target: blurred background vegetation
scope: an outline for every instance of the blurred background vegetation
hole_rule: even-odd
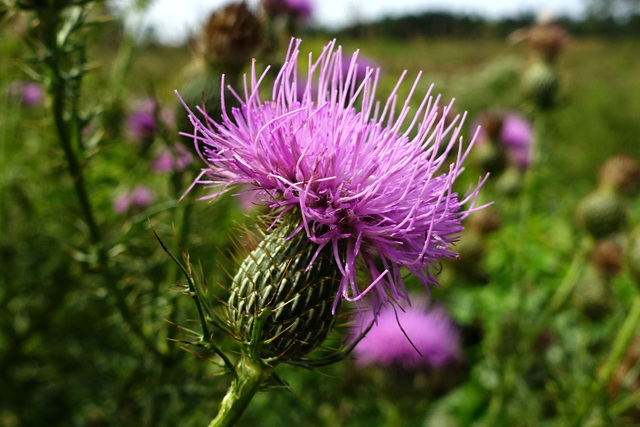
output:
[[[182,292],[185,280],[155,239],[151,226],[173,253],[180,254],[174,234],[189,254],[197,277],[208,285],[210,301],[223,298],[234,265],[229,238],[242,223],[252,223],[258,212],[225,195],[214,203],[195,202],[204,192],[196,191],[177,203],[201,167],[198,157],[186,167],[157,168],[158,158],[168,150],[175,157],[183,114],[173,91],[184,88],[195,71],[196,39],[181,47],[159,45],[152,38],[133,38],[104,2],[4,2],[1,9],[0,66],[0,426],[120,426],[203,425],[211,420],[228,385],[208,352],[174,341],[189,339],[182,327],[197,329],[195,306]],[[523,178],[523,190],[505,195],[492,177],[483,192],[483,201],[494,200],[500,228],[483,237],[483,248],[471,275],[460,265],[446,265],[440,277],[443,286],[431,290],[431,300],[446,307],[461,331],[464,363],[453,372],[378,366],[361,367],[348,360],[315,372],[292,366],[278,367],[279,376],[289,384],[257,395],[238,425],[379,426],[441,426],[638,425],[640,421],[637,324],[637,283],[632,254],[616,258],[617,270],[603,278],[590,255],[599,242],[577,224],[575,212],[582,199],[598,185],[598,171],[607,158],[621,155],[640,160],[640,13],[635,2],[593,2],[584,20],[557,19],[571,37],[554,63],[561,83],[553,106],[541,110],[523,94],[522,77],[533,61],[529,47],[508,36],[534,24],[534,15],[489,22],[478,17],[438,13],[392,18],[333,31],[299,25],[287,31],[304,39],[303,48],[317,51],[335,36],[346,52],[357,50],[381,66],[380,100],[390,92],[404,69],[410,80],[422,69],[421,91],[433,83],[445,102],[455,97],[455,109],[468,112],[464,138],[470,141],[474,120],[486,111],[516,111],[533,123],[540,152],[533,178]],[[47,45],[43,13],[58,10],[62,21],[90,6],[67,49],[57,53],[63,73],[51,72],[51,45]],[[625,198],[626,222],[611,235],[620,249],[634,245],[632,231],[640,222],[640,202],[637,196]],[[38,83],[47,94],[37,103],[26,100],[16,84]],[[79,168],[69,168],[70,157],[60,141],[60,125],[79,137],[70,146]],[[283,59],[286,45],[273,44],[272,50],[256,54],[260,66]],[[460,183],[461,192],[483,172],[482,163],[472,162]],[[146,128],[132,118],[147,101],[153,124]],[[91,225],[77,188],[81,174],[95,225]],[[55,122],[56,100],[62,102],[64,125]],[[57,99],[55,81],[66,81],[66,92]],[[149,191],[137,199],[133,196],[140,185]],[[569,294],[554,298],[563,283]],[[582,252],[581,240],[588,239],[588,252]],[[338,333],[330,339],[337,344],[344,339]]]

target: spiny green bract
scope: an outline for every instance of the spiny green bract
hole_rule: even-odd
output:
[[[248,351],[262,358],[280,362],[300,358],[322,343],[332,329],[336,319],[332,309],[341,276],[328,247],[322,250],[315,261],[310,264],[318,247],[311,243],[303,233],[297,233],[287,241],[296,228],[296,224],[286,222],[278,225],[276,229],[268,233],[262,242],[246,257],[234,278],[228,303],[228,314],[239,339]]]

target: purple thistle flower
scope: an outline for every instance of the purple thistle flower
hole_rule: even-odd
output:
[[[8,87],[8,95],[12,97],[18,97],[23,105],[29,107],[37,106],[43,103],[45,98],[45,90],[41,84],[34,82],[15,81]]]
[[[302,20],[306,20],[310,18],[313,12],[312,3],[308,0],[286,0],[285,2],[287,5],[290,14],[293,18]]]
[[[29,106],[34,106],[42,104],[44,100],[45,96],[45,92],[43,87],[38,83],[33,82],[25,83],[22,89],[22,101],[24,105]]]
[[[154,138],[159,126],[158,119],[165,126],[170,127],[175,124],[174,112],[167,108],[162,108],[157,104],[155,100],[151,98],[136,101],[132,110],[126,120],[126,134],[128,139],[135,142],[140,142],[147,141]]]
[[[262,0],[261,5],[267,15],[271,18],[275,18],[279,16],[288,16],[294,19],[298,19],[303,21],[309,19],[313,12],[313,7],[310,0]]]
[[[531,161],[531,149],[534,136],[532,126],[530,122],[522,117],[514,113],[506,113],[504,118],[500,135],[500,138],[507,150],[510,161],[517,167],[522,170],[527,169]]]
[[[481,126],[481,128],[477,133],[477,142],[481,144],[493,142],[498,143],[505,149],[510,163],[517,168],[521,170],[527,169],[531,162],[531,151],[534,138],[533,128],[531,122],[515,112],[493,111],[489,111],[481,115],[474,124],[475,127]]]
[[[132,190],[131,195],[131,199],[133,206],[138,209],[142,210],[150,206],[153,202],[155,198],[152,192],[148,187],[144,186],[137,186]]]
[[[114,201],[113,206],[114,212],[120,215],[125,214],[131,210],[135,210],[142,211],[151,205],[155,198],[153,193],[147,186],[137,186],[130,191],[123,192],[118,195]]]
[[[376,70],[380,68],[378,64],[372,60],[363,56],[358,55],[357,62],[357,66],[355,69],[355,87],[357,87],[367,78],[368,70]],[[342,73],[344,79],[348,74],[350,69],[352,69],[352,64],[348,61],[344,61],[342,64]]]
[[[383,366],[400,366],[404,368],[415,368],[423,366],[439,367],[461,361],[460,339],[459,330],[442,307],[427,308],[427,304],[419,304],[403,309],[390,306],[383,308],[379,314],[372,328],[356,346],[354,352],[357,364],[364,365],[376,364]],[[354,338],[374,320],[371,313],[360,316],[360,328],[354,328]]]
[[[170,147],[166,147],[160,152],[151,165],[151,171],[155,173],[161,173],[174,171],[179,172],[183,172],[193,161],[193,156],[182,143],[177,143]]]
[[[157,129],[156,112],[157,107],[155,102],[151,99],[146,99],[137,103],[133,110],[128,116],[126,122],[126,135],[129,140],[137,142],[141,142],[150,139],[154,137]]]
[[[121,215],[125,214],[129,209],[131,205],[131,198],[129,192],[124,192],[117,195],[113,203],[113,209],[116,214]]]
[[[445,126],[437,101],[427,93],[409,120],[409,103],[419,81],[419,75],[400,111],[396,115],[397,94],[403,75],[388,100],[381,106],[374,98],[379,72],[371,68],[361,85],[355,87],[357,51],[351,59],[345,59],[334,41],[328,44],[314,63],[310,56],[307,83],[301,97],[297,88],[297,62],[301,40],[292,40],[286,60],[274,83],[271,99],[262,101],[259,90],[264,75],[256,76],[255,63],[242,97],[236,94],[242,106],[226,112],[223,96],[223,113],[219,122],[209,117],[204,124],[190,111],[195,145],[207,166],[193,184],[202,184],[217,190],[201,199],[214,198],[236,186],[246,184],[259,194],[263,204],[278,212],[279,218],[289,211],[298,216],[299,222],[293,234],[302,233],[317,247],[316,256],[326,247],[331,248],[337,266],[342,276],[334,306],[334,312],[340,299],[357,302],[369,294],[375,314],[386,300],[408,299],[403,280],[403,268],[416,275],[425,287],[438,284],[434,275],[441,259],[455,257],[453,245],[462,229],[461,222],[475,207],[477,192],[484,180],[460,200],[451,187],[463,170],[462,164],[471,148],[462,151],[462,140],[459,136],[463,118]],[[358,265],[370,273],[367,282],[355,279]],[[446,158],[458,146],[457,160],[449,164]],[[342,72],[342,60],[352,63],[345,77]],[[468,202],[472,204],[466,211],[461,206]]]

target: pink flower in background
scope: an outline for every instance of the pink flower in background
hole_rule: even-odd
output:
[[[313,6],[310,0],[262,0],[261,5],[267,16],[273,19],[281,16],[288,17],[299,20],[306,20],[310,18],[313,12]]]
[[[167,147],[162,150],[152,163],[151,168],[152,172],[156,173],[173,172],[171,171],[182,172],[187,169],[189,165],[193,162],[193,156],[184,145],[180,143],[176,143],[171,147]]]
[[[45,99],[45,91],[43,87],[40,83],[34,82],[15,81],[9,85],[7,93],[10,97],[20,98],[22,105],[30,107],[41,105]]]
[[[130,211],[141,211],[152,205],[155,199],[153,192],[147,186],[137,186],[130,191],[123,192],[118,195],[114,201],[113,206],[114,212],[120,215],[123,215]]]
[[[122,215],[126,213],[129,209],[131,205],[131,200],[129,192],[124,192],[117,195],[113,203],[113,209],[116,214]]]
[[[477,140],[479,144],[485,144],[490,142],[500,144],[505,150],[510,163],[517,168],[521,170],[527,169],[531,162],[531,151],[534,138],[533,128],[531,122],[519,114],[513,112],[495,111],[489,111],[480,115],[472,127],[473,131],[479,126],[481,127],[477,136]]]
[[[132,205],[136,208],[142,210],[150,206],[153,202],[155,198],[152,192],[148,187],[144,186],[138,186],[133,189],[131,193],[131,197]]]
[[[133,108],[126,119],[126,135],[129,140],[135,142],[140,142],[147,141],[154,138],[158,130],[159,126],[158,119],[166,126],[171,127],[175,122],[175,118],[173,112],[167,108],[162,108],[151,98],[136,101]]]
[[[388,305],[381,310],[372,328],[356,346],[353,352],[356,358],[356,362],[361,365],[368,365],[372,364],[384,366],[396,365],[405,368],[415,368],[426,366],[437,368],[452,363],[461,361],[460,338],[459,330],[442,307],[428,307],[426,303],[419,303],[411,307],[399,308]],[[360,315],[361,326],[352,332],[357,336],[373,321],[373,314]]]
[[[375,75],[379,70],[379,64],[372,60],[358,53],[357,59],[357,63],[356,67],[353,67],[352,76],[355,80],[355,84],[354,87],[356,88],[367,78],[367,73],[371,71],[372,75]],[[345,80],[348,76],[349,71],[352,67],[349,61],[345,60],[342,64],[342,75]]]
[[[129,140],[136,142],[140,142],[154,138],[157,129],[156,112],[156,103],[151,99],[146,99],[148,100],[139,101],[127,117],[126,122],[126,135]]]
[[[531,161],[531,149],[534,137],[533,129],[531,123],[520,115],[513,113],[507,113],[504,117],[500,135],[500,139],[506,148],[511,163],[520,169],[527,169]]]

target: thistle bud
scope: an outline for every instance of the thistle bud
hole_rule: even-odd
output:
[[[475,230],[482,235],[495,231],[501,228],[502,224],[502,216],[499,210],[494,207],[489,207],[482,210],[471,213],[464,223],[467,230]]]
[[[595,246],[591,254],[591,265],[601,272],[611,275],[615,275],[621,270],[623,246],[622,242],[614,238],[606,238],[598,241]]]
[[[522,191],[524,178],[522,171],[521,171],[514,167],[509,167],[499,176],[496,182],[496,190],[501,194],[507,197],[517,197]]]
[[[612,304],[612,298],[611,291],[607,285],[605,278],[601,275],[594,271],[590,271],[575,288],[573,296],[573,303],[585,316],[594,321],[602,320],[611,310]]]
[[[596,239],[605,237],[618,231],[623,227],[626,221],[626,207],[624,201],[614,192],[601,189],[598,189],[584,197],[578,206],[576,213],[576,219],[579,225]]]
[[[636,159],[630,156],[620,155],[608,159],[602,166],[599,171],[599,186],[611,188],[625,195],[630,196],[637,194],[640,189],[640,165]]]
[[[568,35],[562,26],[554,22],[541,22],[531,27],[528,32],[527,42],[530,48],[548,62],[552,62],[562,50],[568,41]]]
[[[252,55],[262,43],[263,37],[263,31],[261,21],[249,9],[245,2],[231,4],[212,13],[202,32],[199,42],[199,52],[208,63],[219,63],[225,68],[240,69],[249,63]]]
[[[331,256],[330,249],[322,250],[313,262],[318,246],[310,242],[303,231],[291,237],[298,224],[285,221],[267,235],[261,243],[246,257],[234,278],[228,303],[228,315],[239,340],[248,348],[249,352],[262,358],[282,362],[302,357],[323,342],[334,325],[336,318],[332,309],[340,281],[340,272]]]
[[[532,100],[536,105],[542,109],[547,109],[551,107],[555,104],[557,94],[559,87],[559,77],[555,68],[547,62],[541,61],[536,61],[527,69],[523,77],[523,88],[526,96]]]
[[[474,156],[474,160],[482,170],[494,174],[498,174],[504,170],[507,164],[507,155],[505,149],[499,144],[489,140],[487,143],[481,144],[475,147]]]

